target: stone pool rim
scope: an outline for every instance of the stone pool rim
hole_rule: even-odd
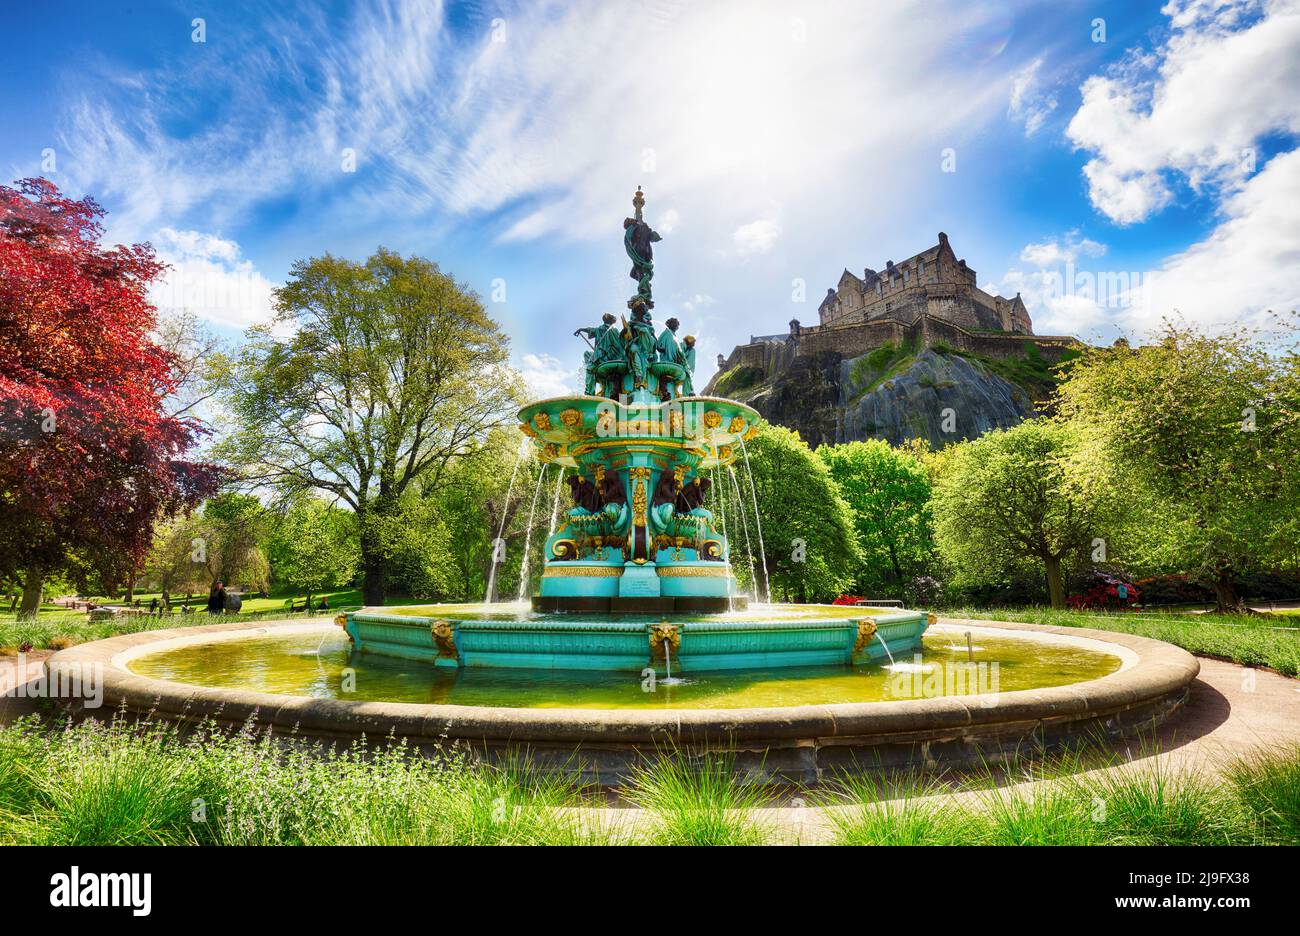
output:
[[[329,620],[223,623],[122,635],[61,650],[46,661],[46,669],[85,674],[85,667],[102,666],[103,705],[99,712],[83,708],[79,700],[64,700],[75,714],[111,714],[124,710],[186,724],[211,720],[230,727],[254,720],[258,728],[322,739],[383,739],[391,734],[414,743],[439,746],[458,740],[474,745],[569,746],[571,755],[608,748],[659,748],[676,745],[809,748],[835,747],[924,744],[929,762],[929,742],[1010,736],[1019,733],[1057,735],[1095,728],[1110,736],[1131,733],[1135,725],[1154,725],[1178,709],[1201,666],[1186,650],[1154,639],[1099,630],[941,617],[937,623],[1006,632],[1008,636],[1053,635],[1093,640],[1130,652],[1134,657],[1108,676],[1062,686],[999,692],[995,705],[981,704],[978,696],[950,696],[905,700],[733,709],[538,709],[324,699],[190,685],[138,675],[126,668],[126,662],[147,652],[219,639],[316,628]]]

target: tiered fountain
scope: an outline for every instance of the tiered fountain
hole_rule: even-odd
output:
[[[638,286],[620,323],[607,313],[601,325],[576,332],[589,340],[586,393],[531,403],[520,411],[520,430],[531,439],[540,462],[565,472],[574,504],[544,545],[545,568],[531,609],[489,606],[425,615],[367,610],[349,615],[345,626],[359,651],[424,660],[438,666],[621,670],[639,671],[650,665],[676,666],[679,672],[856,663],[914,651],[929,622],[926,613],[761,605],[738,591],[721,509],[729,483],[737,493],[742,518],[753,517],[761,557],[765,557],[759,509],[750,478],[751,515],[731,466],[739,459],[747,472],[746,442],[756,435],[757,412],[738,402],[693,394],[694,337],[677,340],[678,321],[671,317],[657,336],[652,317],[652,243],[661,239],[643,218],[644,198],[639,188],[633,200],[635,216],[624,221],[624,242]],[[765,570],[751,561],[757,599]]]
[[[533,498],[568,481],[574,505],[562,515],[554,503],[539,593],[531,602],[365,609],[341,618],[347,637],[321,621],[235,622],[124,635],[63,650],[47,662],[53,679],[78,680],[86,672],[102,673],[103,708],[67,703],[76,714],[118,713],[242,728],[252,722],[290,738],[317,737],[336,743],[390,739],[438,757],[459,744],[484,757],[618,784],[656,751],[726,752],[733,769],[750,777],[812,783],[831,772],[903,764],[979,763],[1099,737],[1125,737],[1165,719],[1181,705],[1199,666],[1185,651],[1145,638],[1080,629],[983,622],[941,622],[919,612],[766,603],[765,547],[751,476],[739,483],[731,465],[745,473],[757,414],[737,402],[693,395],[694,341],[677,344],[674,319],[656,337],[651,316],[651,243],[659,238],[642,219],[639,191],[624,241],[639,285],[624,321],[579,331],[593,340],[585,394],[533,403],[520,411],[521,427],[544,466]],[[751,555],[750,596],[740,594],[732,569],[727,522]]]

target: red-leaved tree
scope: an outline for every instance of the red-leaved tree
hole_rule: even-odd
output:
[[[23,577],[23,613],[37,611],[44,579],[52,573],[96,571],[105,581],[117,581],[144,558],[157,519],[192,507],[216,489],[221,477],[217,466],[185,459],[203,430],[195,419],[168,417],[162,404],[176,385],[176,359],[151,337],[157,314],[146,293],[163,268],[149,245],[101,247],[103,210],[91,199],[71,200],[45,179],[28,179],[0,189],[0,577]]]

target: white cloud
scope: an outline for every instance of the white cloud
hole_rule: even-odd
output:
[[[575,369],[565,365],[560,359],[547,354],[526,353],[520,357],[520,372],[531,398],[542,399],[566,395],[578,392],[582,389]]]
[[[1175,316],[1210,326],[1251,325],[1266,327],[1268,310],[1282,312],[1300,309],[1300,194],[1300,151],[1292,151],[1276,157],[1223,206],[1224,221],[1207,238],[1169,259],[1151,274],[1145,293],[1135,295],[1133,305],[1125,311],[1121,319],[1135,331],[1150,332],[1163,318]]]
[[[1043,63],[1042,58],[1037,58],[1014,76],[1008,108],[1008,114],[1011,118],[1024,124],[1026,137],[1031,136],[1039,130],[1058,104],[1055,94],[1042,89],[1039,74]]]
[[[781,225],[776,218],[762,218],[736,228],[732,236],[733,244],[737,254],[744,256],[770,251],[781,234]]]
[[[1100,257],[1106,253],[1106,246],[1090,239],[1079,237],[1077,230],[1068,233],[1062,238],[1054,238],[1038,243],[1026,245],[1020,253],[1020,259],[1030,263],[1039,268],[1046,268],[1074,262],[1081,256],[1088,257]]]
[[[239,245],[233,241],[197,231],[162,228],[153,241],[159,258],[169,266],[150,292],[150,300],[163,311],[187,311],[216,323],[239,329],[270,321],[272,313],[272,290],[276,286],[257,271],[251,261],[242,259]]]
[[[1163,11],[1170,16],[1171,32],[1166,42],[1151,53],[1136,53],[1109,74],[1089,77],[1081,87],[1082,102],[1065,131],[1075,146],[1094,154],[1083,168],[1093,206],[1120,225],[1140,222],[1169,203],[1174,196],[1172,179],[1183,178],[1193,189],[1229,193],[1241,188],[1255,168],[1254,154],[1262,138],[1274,132],[1300,133],[1300,4],[1295,0],[1195,0],[1169,3]]]

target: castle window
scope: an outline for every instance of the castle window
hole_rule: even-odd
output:
[[[922,259],[918,261],[918,278],[923,277],[925,273],[925,261]]]
[[[903,272],[903,283],[904,285],[908,284],[910,271],[905,269]]]

